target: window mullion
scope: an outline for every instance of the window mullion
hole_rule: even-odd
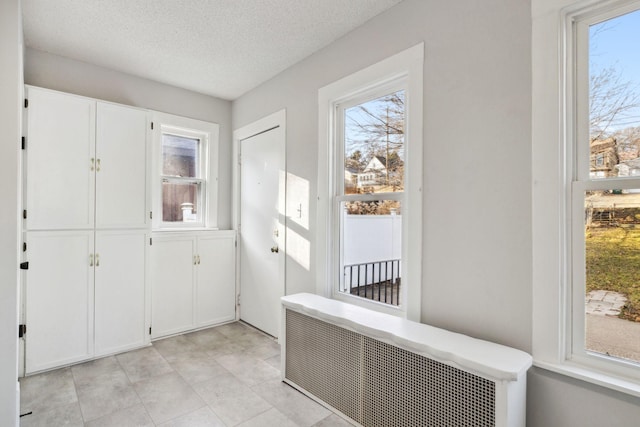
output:
[[[185,183],[194,183],[201,184],[205,182],[205,180],[200,178],[184,177],[166,176],[164,175],[160,177],[163,182]]]
[[[404,200],[404,192],[397,192],[393,193],[375,193],[355,194],[343,195],[334,197],[337,203],[344,202],[350,202],[359,201],[363,202],[378,201],[387,200],[400,201]]]

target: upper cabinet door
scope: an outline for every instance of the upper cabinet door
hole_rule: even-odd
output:
[[[96,227],[101,229],[114,228],[144,228],[148,221],[146,184],[147,152],[146,138],[147,134],[147,113],[142,110],[107,103],[97,102],[96,152]]]
[[[27,87],[27,94],[29,102],[27,112],[26,183],[26,206],[27,212],[26,229],[31,230],[80,229],[92,228],[94,224],[95,152],[95,101],[85,98],[37,88]]]

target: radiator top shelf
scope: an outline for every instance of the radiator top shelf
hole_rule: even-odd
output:
[[[497,381],[516,381],[525,373],[532,364],[532,357],[527,353],[520,350],[420,323],[309,293],[301,293],[282,297],[281,301],[284,307],[388,343],[442,362]]]

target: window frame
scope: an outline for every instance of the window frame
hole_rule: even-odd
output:
[[[404,191],[379,193],[345,194],[344,187],[345,155],[345,114],[348,109],[396,92],[402,91],[406,94],[408,89],[406,77],[402,77],[385,84],[381,85],[352,97],[333,104],[335,121],[335,136],[334,143],[336,156],[333,158],[335,175],[334,180],[335,187],[333,191],[334,217],[338,223],[332,231],[334,241],[340,242],[334,263],[338,269],[338,279],[335,285],[334,294],[341,295],[336,299],[343,299],[343,295],[347,300],[360,297],[351,296],[341,289],[346,288],[344,270],[344,241],[342,237],[344,230],[344,225],[338,218],[343,217],[341,206],[343,202],[369,202],[391,200],[403,203],[405,198]],[[396,306],[376,301],[369,301],[375,304],[381,304],[394,310],[403,310],[402,303],[407,294],[401,288],[402,296],[400,305]],[[371,173],[365,176],[369,181],[375,179],[375,173]],[[403,142],[403,151],[405,147]]]
[[[318,294],[375,310],[418,321],[420,317],[422,274],[422,175],[423,152],[422,145],[424,44],[421,43],[319,89],[318,95],[319,109],[318,194],[318,229],[316,245],[316,290]],[[344,149],[338,141],[342,139],[338,106],[343,108],[383,96],[399,89],[405,89],[405,172],[404,193],[402,197],[397,193],[376,193],[372,199],[402,198],[403,211],[402,250],[402,274],[403,280],[401,306],[393,306],[340,292],[340,258],[341,246],[338,196],[344,191]],[[357,200],[369,200],[373,196],[357,195]]]
[[[158,213],[152,217],[152,227],[157,230],[184,230],[217,229],[218,162],[219,124],[163,113],[155,112],[153,116],[154,161],[153,174],[153,211]],[[163,134],[168,134],[193,139],[199,139],[199,157],[197,167],[196,177],[183,177],[167,176],[163,174]],[[198,185],[198,199],[199,207],[196,221],[176,222],[163,221],[162,186],[163,182],[182,183],[194,183]]]
[[[576,271],[584,267],[584,190],[607,188],[611,184],[623,189],[637,186],[637,181],[621,178],[589,178],[589,144],[576,145],[576,141],[588,139],[588,103],[583,102],[588,96],[588,57],[588,39],[579,41],[576,22],[591,23],[602,21],[638,9],[640,5],[638,0],[587,1],[563,0],[538,0],[532,4],[532,56],[534,66],[532,72],[532,193],[533,317],[532,349],[535,366],[564,375],[631,395],[640,397],[640,370],[638,365],[584,350],[585,287],[574,282]],[[578,91],[582,91],[582,98],[577,98]]]
[[[574,101],[575,108],[566,119],[573,130],[566,142],[571,156],[567,165],[567,175],[570,180],[567,187],[567,208],[571,226],[567,228],[567,256],[569,281],[566,285],[570,294],[568,310],[571,314],[566,332],[568,345],[566,357],[580,364],[619,375],[623,375],[640,382],[640,360],[636,363],[586,350],[586,321],[585,306],[586,282],[586,245],[584,229],[584,199],[586,191],[590,191],[640,188],[640,177],[590,177],[590,146],[583,141],[589,141],[589,32],[590,26],[640,9],[640,2],[636,1],[620,6],[598,6],[570,14],[570,33],[572,50],[568,72],[572,74],[573,84],[568,88],[570,99]],[[604,165],[604,153],[601,157]]]

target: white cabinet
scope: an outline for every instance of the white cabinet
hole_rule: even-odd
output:
[[[25,297],[26,301],[27,340],[26,357],[26,372],[30,373],[83,360],[91,356],[93,352],[93,281],[94,269],[90,257],[93,253],[94,233],[91,231],[72,231],[40,232],[27,233],[27,238],[29,266]]]
[[[86,229],[94,226],[94,213],[95,163],[95,133],[95,101],[86,98],[35,88],[27,87],[29,106],[27,110],[26,151],[26,170],[25,207],[28,213],[25,226],[29,230],[63,229]]]
[[[154,237],[151,249],[151,259],[150,266],[152,289],[152,338],[168,335],[191,329],[194,325],[193,312],[193,291],[195,275],[195,239],[190,236]]]
[[[95,356],[117,353],[144,345],[148,337],[145,314],[145,263],[148,238],[144,231],[133,230],[121,230],[117,231],[96,231],[95,253],[94,257],[95,277]]]
[[[207,326],[235,319],[236,296],[235,275],[235,232],[214,232],[199,236],[197,240],[197,257],[196,304],[196,327]]]
[[[30,373],[142,346],[149,342],[149,299],[146,290],[146,275],[149,229],[147,159],[147,111],[35,87],[27,87],[26,133],[24,188],[25,217],[24,225],[26,248],[23,258],[30,263],[24,275],[25,300],[23,304],[27,329],[25,337],[25,371]]]
[[[145,259],[147,235],[144,231],[109,231],[95,232],[83,230],[66,231],[37,231],[27,233],[26,239],[29,265],[26,293],[26,318],[27,326],[26,372],[30,373],[87,359],[92,357],[115,353],[142,346],[148,339],[145,314]]]
[[[96,142],[96,228],[143,228],[147,226],[149,214],[147,210],[147,149],[146,145],[147,125],[147,115],[145,111],[113,104],[97,102]]]
[[[100,228],[145,228],[148,222],[147,201],[147,111],[39,88],[27,87],[28,106],[27,110],[26,157],[26,184],[25,193],[27,216],[24,228],[31,230],[87,229],[95,227]]]
[[[212,231],[195,233],[159,233],[154,235],[150,258],[152,290],[152,338],[156,338],[228,321],[235,320],[235,231]]]

